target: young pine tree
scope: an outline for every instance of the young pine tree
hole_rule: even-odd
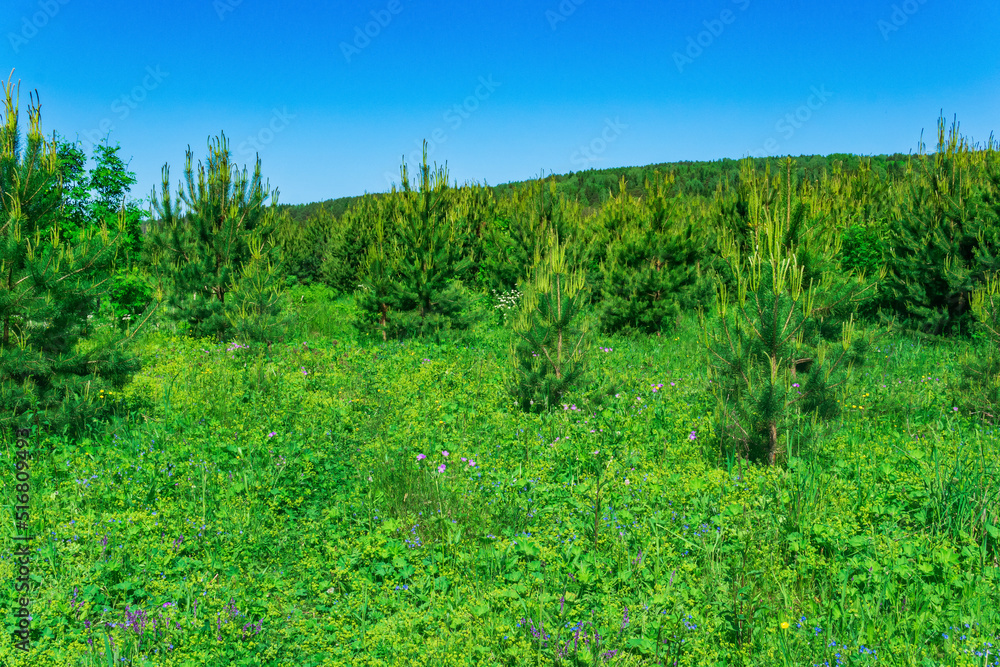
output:
[[[443,167],[433,170],[427,165],[425,141],[418,191],[412,191],[404,162],[402,170],[401,208],[394,219],[398,252],[394,262],[395,275],[388,304],[391,314],[387,319],[388,336],[438,335],[443,330],[467,328],[471,323],[464,311],[470,306],[466,291],[460,284],[459,277],[468,269],[471,262],[466,250],[458,219],[453,210],[453,197],[447,182],[447,171]]]
[[[104,391],[119,390],[140,368],[140,360],[125,348],[129,337],[116,334],[98,341],[89,340],[81,349],[88,316],[93,314],[97,297],[106,291],[116,250],[125,233],[126,219],[117,217],[117,235],[112,239],[106,222],[79,231],[69,240],[63,234],[62,192],[55,138],[49,143],[42,137],[38,104],[29,105],[27,143],[21,144],[17,105],[13,99],[13,85],[3,84],[6,108],[0,136],[0,425],[13,427],[31,411],[37,425],[48,423],[48,432],[78,434],[103,411],[96,397]],[[151,317],[155,303],[143,315],[139,327]]]
[[[522,282],[520,310],[513,324],[514,339],[512,343],[513,377],[507,388],[522,410],[529,412],[543,412],[558,406],[569,389],[582,383],[586,373],[590,323],[586,311],[589,293],[582,268],[571,265],[567,258],[567,243],[560,243],[557,233],[552,232],[544,255],[536,250],[532,280]]]
[[[275,238],[281,249],[282,269],[289,279],[304,284],[324,283],[338,294],[353,291],[357,286],[358,268],[366,250],[369,246],[363,234],[350,223],[355,216],[353,209],[338,217],[325,206],[321,206],[303,221],[284,216],[279,217]],[[366,205],[364,200],[354,208]]]
[[[279,263],[272,236],[275,228],[277,190],[271,195],[261,178],[261,164],[258,156],[252,177],[232,163],[225,134],[209,142],[207,166],[199,162],[196,182],[192,150],[187,150],[185,173],[186,192],[182,186],[177,194],[184,206],[176,206],[169,193],[169,167],[164,165],[161,197],[153,196],[156,221],[147,241],[149,262],[156,267],[159,279],[168,285],[168,300],[176,319],[187,322],[193,336],[212,336],[221,341],[237,334],[234,322],[246,312],[247,297],[253,302],[254,322],[244,333],[255,332],[256,340],[276,340],[284,337],[280,302],[275,297],[283,287],[281,277],[266,266]],[[249,275],[256,276],[239,298],[227,300],[227,296],[240,290],[240,279],[247,280]],[[270,324],[261,328],[266,319]]]
[[[965,373],[963,394],[970,409],[986,421],[995,424],[1000,416],[1000,273],[986,280],[984,284],[972,293],[971,307],[976,319],[976,348],[962,360]]]
[[[719,239],[723,258],[735,280],[737,298],[732,301],[726,283],[718,283],[717,324],[709,328],[705,314],[700,315],[713,392],[718,402],[716,431],[722,438],[723,449],[745,459],[774,465],[784,457],[797,414],[821,419],[834,417],[838,411],[833,389],[843,382],[852,365],[862,361],[869,342],[854,335],[853,316],[847,317],[848,308],[874,286],[853,275],[843,279],[836,270],[818,271],[815,257],[833,257],[838,249],[830,235],[812,242],[813,275],[809,278],[806,264],[799,258],[799,240],[793,230],[804,227],[792,225],[790,162],[784,211],[772,213],[763,207],[766,200],[758,197],[759,181],[750,180],[749,214],[750,232],[744,251],[734,233]]]
[[[557,194],[555,180],[546,181],[539,179],[513,192],[499,202],[493,224],[486,227],[483,234],[483,253],[480,274],[484,276],[481,285],[495,292],[505,292],[514,288],[522,280],[531,275],[532,263],[537,251],[546,249],[552,231],[565,239],[573,235],[578,229],[572,220],[565,201]]]
[[[675,213],[677,201],[669,192],[673,183],[672,176],[661,182],[657,173],[655,185],[646,182],[646,199],[640,202],[626,192],[623,177],[618,196],[611,198],[602,212],[605,226],[612,232],[605,261],[601,263],[601,302],[599,308],[602,329],[607,332],[636,331],[652,334],[671,329],[689,292],[696,289],[706,292],[711,289],[700,270],[702,242],[692,224],[682,225]]]
[[[377,331],[385,342],[389,338],[389,317],[393,301],[393,289],[398,249],[394,241],[386,239],[383,221],[379,218],[375,222],[375,239],[364,256],[358,293],[359,319],[358,328],[364,331]]]
[[[325,257],[321,268],[324,283],[344,293],[353,293],[360,283],[364,282],[365,262],[368,252],[375,243],[389,242],[387,248],[398,248],[399,240],[395,223],[403,209],[402,196],[393,188],[389,194],[365,194],[350,208],[345,211],[323,251]],[[383,230],[380,242],[377,229]]]
[[[475,285],[481,293],[489,290],[492,279],[484,265],[486,257],[492,255],[491,240],[491,232],[494,228],[498,213],[498,203],[489,187],[476,184],[466,184],[456,190],[455,197],[455,215],[460,227],[460,234],[464,239],[463,243],[468,250],[467,255],[470,261],[464,274],[459,276],[465,285]]]
[[[971,324],[970,294],[981,285],[995,265],[987,259],[1000,251],[996,227],[983,207],[984,199],[983,187],[988,185],[988,179],[981,178],[986,157],[994,150],[979,151],[969,146],[954,123],[946,138],[943,117],[939,121],[937,151],[933,156],[920,161],[924,169],[911,175],[909,202],[890,219],[888,245],[890,250],[889,271],[886,282],[886,299],[889,309],[913,330],[936,336],[955,333],[969,333]]]
[[[984,192],[983,198],[985,223],[979,233],[976,260],[987,276],[972,293],[970,305],[976,320],[974,327],[975,348],[964,360],[965,377],[963,393],[971,410],[987,421],[996,424],[1000,419],[1000,170],[996,161],[990,163],[989,174],[991,188]],[[995,153],[991,158],[996,159]]]
[[[268,341],[289,336],[294,330],[295,318],[293,313],[286,309],[282,301],[282,292],[276,287],[282,284],[282,274],[279,266],[273,260],[273,254],[260,237],[252,236],[248,241],[249,258],[241,267],[234,287],[229,296],[230,300],[225,314],[231,327],[232,335],[243,340]]]

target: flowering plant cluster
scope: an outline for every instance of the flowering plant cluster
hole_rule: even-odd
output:
[[[476,463],[473,459],[465,457],[460,457],[461,461],[467,463],[468,467],[476,467]],[[444,473],[447,468],[446,463],[442,462],[437,467],[437,473]],[[426,459],[427,459],[427,454],[420,453],[415,457],[418,463]],[[446,459],[450,456],[450,452],[447,450],[442,450],[441,453],[442,457]]]
[[[507,317],[515,312],[518,306],[519,301],[522,295],[517,289],[512,289],[511,291],[499,292],[492,290],[493,294],[497,301],[494,309],[499,311],[501,315],[501,319],[506,323]]]

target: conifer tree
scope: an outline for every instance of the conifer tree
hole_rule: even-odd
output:
[[[516,191],[500,202],[494,226],[487,228],[482,270],[489,278],[483,281],[485,286],[492,290],[506,291],[516,286],[520,280],[530,277],[536,251],[545,250],[553,231],[562,239],[568,239],[578,231],[570,216],[566,203],[557,193],[555,179],[547,181],[539,179]]]
[[[296,320],[293,312],[286,309],[282,301],[282,293],[279,287],[282,283],[281,267],[273,261],[274,255],[259,236],[251,236],[248,240],[249,259],[240,267],[240,272],[235,282],[236,287],[230,292],[230,301],[225,312],[233,336],[242,340],[266,341],[281,340],[292,334]]]
[[[32,411],[36,424],[48,423],[48,432],[77,434],[103,413],[96,396],[120,389],[140,367],[140,360],[126,348],[129,336],[118,334],[96,340],[85,340],[87,317],[94,313],[97,297],[106,292],[116,251],[126,233],[126,217],[118,216],[113,239],[106,222],[84,229],[67,240],[61,227],[63,199],[56,136],[46,142],[41,132],[39,104],[29,105],[26,145],[21,144],[17,102],[13,99],[14,87],[9,82],[3,86],[5,101],[5,121],[0,134],[0,327],[0,420],[4,427],[14,425]],[[148,320],[155,308],[155,302],[147,309],[132,335]]]
[[[282,291],[282,280],[272,268],[279,262],[273,238],[277,214],[276,203],[278,192],[270,193],[261,176],[261,163],[258,156],[252,176],[232,163],[227,139],[224,134],[209,141],[207,164],[199,162],[196,181],[191,148],[186,153],[185,182],[178,190],[179,205],[170,197],[169,165],[164,165],[162,191],[159,197],[152,193],[156,221],[147,241],[149,262],[156,267],[157,279],[167,286],[168,302],[176,319],[187,322],[193,336],[212,336],[221,341],[237,333],[233,321],[247,313],[248,297],[253,303],[254,323],[242,333],[255,332],[256,340],[277,340],[284,337],[280,302],[275,297]],[[240,280],[254,275],[253,284],[238,299],[227,299],[227,295],[240,290]]]
[[[277,225],[274,236],[276,243],[280,247],[281,266],[287,282],[297,282],[303,284],[311,284],[319,279],[319,266],[322,261],[320,249],[325,243],[325,234],[326,222],[333,217],[323,206],[318,211],[303,221],[294,220],[291,216],[282,216]]]
[[[810,225],[794,224],[792,209],[791,163],[789,159],[784,211],[772,212],[764,207],[766,199],[757,196],[761,184],[750,172],[748,210],[751,233],[743,253],[735,233],[720,238],[721,253],[735,280],[735,300],[724,282],[718,284],[716,325],[711,327],[702,313],[703,341],[708,352],[712,391],[718,402],[716,432],[720,435],[725,449],[741,457],[774,465],[787,453],[788,437],[797,414],[826,420],[839,412],[833,391],[845,379],[853,364],[862,362],[870,341],[855,335],[850,307],[874,287],[859,276],[842,277],[837,271],[811,271],[799,256],[801,234]],[[838,249],[836,240],[827,235],[812,243],[814,256],[834,257]]]
[[[363,330],[377,330],[385,342],[389,338],[389,316],[393,301],[393,289],[398,251],[396,244],[386,239],[383,220],[377,219],[375,223],[375,239],[364,256],[361,273],[358,302],[360,317],[359,328]]]
[[[991,224],[988,209],[983,209],[984,197],[983,187],[989,182],[982,175],[982,167],[989,151],[975,151],[959,133],[955,123],[946,136],[943,117],[938,124],[938,149],[931,159],[921,160],[923,170],[912,174],[909,201],[890,221],[888,243],[890,251],[886,288],[889,310],[914,330],[933,335],[969,332],[971,323],[970,298],[972,291],[981,285],[994,265],[991,260],[1000,250],[995,226]]]
[[[353,224],[357,220],[359,210],[370,206],[368,194],[361,202],[338,218],[324,206],[301,222],[286,216],[279,217],[275,238],[281,249],[282,269],[290,281],[295,281],[304,284],[324,283],[338,293],[354,291],[358,283],[358,270],[371,240],[371,230],[364,230]]]
[[[353,293],[364,280],[365,262],[369,251],[375,243],[388,242],[390,246],[399,246],[398,234],[395,223],[402,208],[401,195],[393,188],[391,193],[380,195],[366,194],[351,208],[346,211],[338,222],[330,224],[328,237],[321,251],[323,255],[321,274],[323,282],[340,293]],[[377,229],[382,229],[382,241],[378,241]]]
[[[970,408],[987,422],[995,424],[1000,418],[1000,273],[995,273],[972,293],[971,307],[976,319],[977,346],[963,357],[964,378],[962,394]]]
[[[394,226],[398,251],[393,261],[394,277],[388,302],[378,303],[379,317],[385,320],[384,335],[399,336],[437,334],[445,330],[467,328],[471,322],[462,311],[470,305],[466,291],[457,280],[471,265],[453,206],[452,193],[447,182],[446,168],[431,169],[426,163],[426,141],[417,192],[411,188],[405,162],[402,166],[402,190],[399,201],[400,209],[395,217]],[[367,306],[376,305],[369,298],[362,302]]]
[[[640,202],[627,193],[624,178],[620,183],[618,195],[609,200],[603,212],[604,224],[612,233],[607,252],[607,259],[602,263],[601,300],[599,308],[602,329],[607,332],[636,331],[652,334],[671,329],[690,291],[700,289],[698,296],[705,296],[711,287],[700,269],[703,258],[700,251],[705,246],[691,221],[683,225],[676,215],[677,199],[669,194],[673,184],[671,175],[661,182],[657,172],[654,183],[645,183],[646,199]]]
[[[966,354],[963,363],[964,376],[962,393],[970,409],[989,422],[994,424],[1000,421],[1000,163],[996,154],[991,152],[988,168],[990,187],[983,194],[983,225],[979,231],[976,258],[986,277],[971,294],[970,305],[976,321],[973,327],[975,348]]]
[[[467,184],[457,189],[455,196],[455,214],[460,226],[460,232],[464,239],[463,243],[467,250],[469,262],[464,273],[459,276],[464,284],[477,286],[483,292],[490,288],[491,277],[484,267],[485,260],[493,250],[490,246],[490,231],[495,225],[499,209],[491,188],[475,184]]]
[[[516,337],[512,342],[513,376],[507,388],[522,410],[529,412],[541,412],[557,407],[568,390],[582,383],[586,376],[590,321],[585,309],[588,303],[589,292],[582,267],[572,265],[567,252],[567,242],[560,242],[557,232],[551,231],[547,248],[536,250],[531,280],[521,281],[520,290],[523,294],[519,312],[513,324],[513,331]]]

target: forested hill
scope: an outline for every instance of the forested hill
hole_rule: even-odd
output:
[[[740,160],[725,158],[714,161],[686,161],[639,166],[589,170],[549,176],[557,182],[557,190],[571,200],[577,200],[586,206],[594,206],[607,199],[609,191],[616,190],[623,175],[631,193],[637,196],[641,194],[643,182],[657,171],[662,172],[673,171],[681,191],[688,194],[710,196],[721,180],[729,179],[731,183],[739,171]],[[856,169],[862,157],[851,154],[833,154],[826,156],[801,156],[796,159],[797,180],[818,180],[825,170],[828,174],[837,162],[846,173]],[[325,208],[337,218],[362,198],[358,195],[305,204],[286,204],[279,207],[288,210],[293,220],[304,220],[315,215],[320,208]],[[902,174],[910,156],[898,154],[870,156],[872,170],[881,178],[896,177]],[[503,195],[531,181],[518,181],[489,187],[495,195]],[[762,168],[769,163],[773,171],[782,166],[784,157],[754,158],[755,166]]]

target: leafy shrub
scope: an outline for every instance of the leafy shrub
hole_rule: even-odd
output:
[[[155,285],[148,275],[134,266],[119,269],[114,274],[106,297],[109,302],[111,314],[116,321],[119,328],[126,329],[131,323],[135,323],[143,312],[148,308],[155,298]]]

